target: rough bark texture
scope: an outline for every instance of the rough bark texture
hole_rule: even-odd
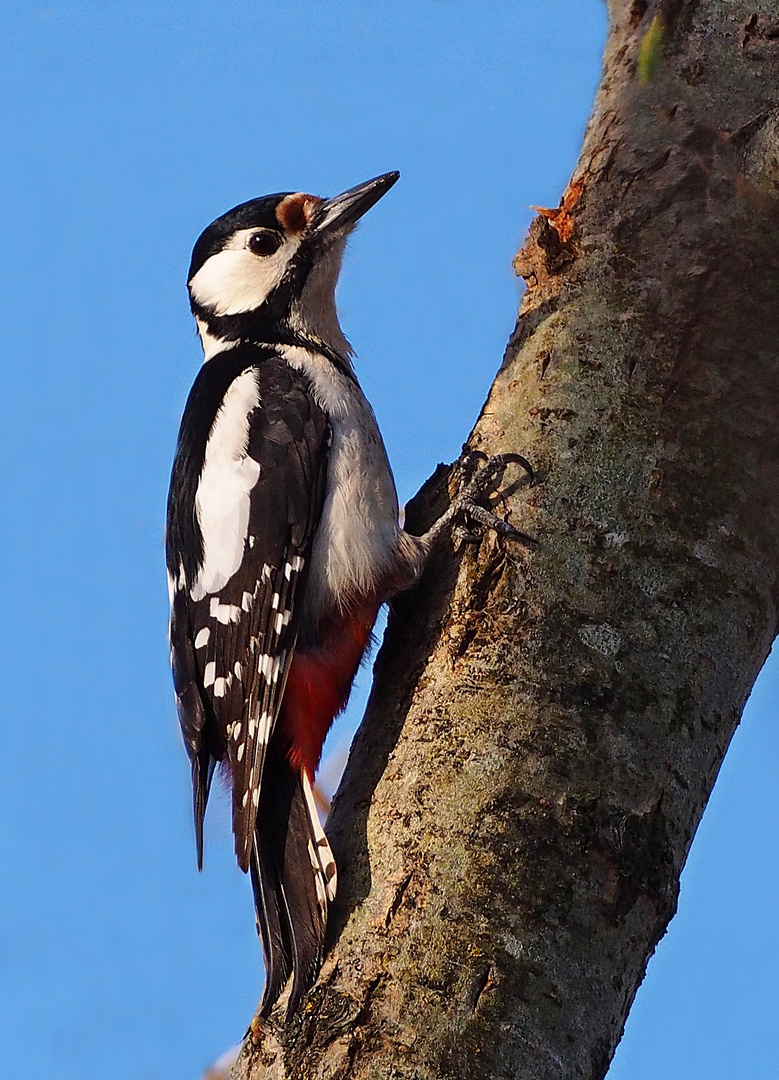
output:
[[[604,1076],[647,962],[675,909],[680,871],[728,744],[777,628],[779,545],[779,26],[773,3],[712,0],[614,1],[603,79],[580,160],[560,208],[537,217],[515,266],[529,285],[505,360],[469,442],[474,449],[524,452],[539,470],[535,489],[518,482],[505,503],[513,522],[542,542],[533,554],[487,535],[480,546],[442,552],[419,587],[396,604],[377,664],[373,693],[330,819],[342,883],[333,922],[333,949],[317,986],[292,1026],[266,1028],[258,1046],[247,1043],[233,1075],[247,1078],[596,1080]],[[447,473],[439,470],[412,508],[420,527],[447,503]]]

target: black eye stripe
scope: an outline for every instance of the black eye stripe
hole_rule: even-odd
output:
[[[278,234],[270,230],[263,230],[255,233],[248,239],[247,246],[252,253],[258,256],[265,257],[271,255],[277,251],[281,244],[282,240]]]

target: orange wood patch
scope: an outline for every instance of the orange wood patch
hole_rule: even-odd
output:
[[[569,185],[565,192],[558,208],[549,208],[534,206],[530,207],[545,217],[557,232],[562,242],[567,243],[572,237],[575,223],[572,212],[583,193],[584,185],[580,182],[576,182]]]

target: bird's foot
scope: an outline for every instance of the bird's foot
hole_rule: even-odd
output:
[[[530,487],[535,482],[533,467],[522,455],[509,453],[495,455],[490,457],[479,451],[469,451],[461,466],[464,484],[446,511],[423,537],[429,547],[433,546],[446,531],[450,531],[463,542],[478,542],[480,537],[468,529],[465,523],[470,521],[490,529],[498,534],[530,548],[538,547],[538,541],[517,529],[507,521],[497,516],[482,503],[485,497],[494,494],[496,488],[502,481],[506,468],[511,464],[518,464],[527,475]]]

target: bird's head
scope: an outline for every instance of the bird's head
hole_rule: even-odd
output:
[[[351,350],[339,327],[335,305],[335,292],[345,241],[359,219],[384,195],[400,176],[396,171],[374,178],[328,200],[301,192],[270,195],[241,204],[221,216],[205,229],[194,246],[188,279],[190,299],[207,359],[234,342],[246,340],[260,342],[311,342],[324,345],[346,358]]]

